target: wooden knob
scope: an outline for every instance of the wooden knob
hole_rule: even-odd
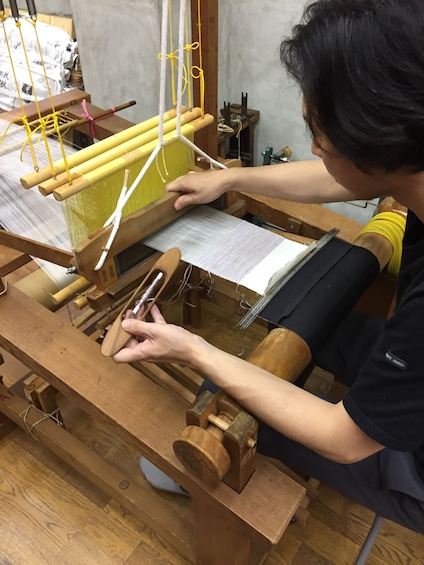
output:
[[[222,443],[222,438],[223,432],[217,428],[207,429],[192,425],[185,428],[179,437],[175,440],[173,445],[175,454],[186,469],[198,478],[211,486],[219,482],[229,470],[231,465],[231,460],[229,455]]]

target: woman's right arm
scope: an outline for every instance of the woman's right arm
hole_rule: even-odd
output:
[[[319,203],[352,200],[352,196],[349,191],[339,184],[330,176],[321,160],[309,160],[273,165],[254,167],[236,167],[209,172],[189,173],[168,184],[167,191],[181,193],[175,203],[175,207],[178,211],[188,205],[209,203],[225,193],[231,191],[237,191],[267,196],[290,201],[309,203]]]

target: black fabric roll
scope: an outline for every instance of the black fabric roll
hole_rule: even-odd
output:
[[[333,239],[306,263],[266,306],[258,316],[273,324],[291,330],[301,337],[310,347],[313,356],[330,334],[353,307],[378,274],[380,269],[378,260],[373,253],[366,249],[350,244],[338,239]]]

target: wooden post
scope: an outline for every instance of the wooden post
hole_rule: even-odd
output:
[[[217,121],[218,107],[217,96],[218,86],[218,0],[200,0],[200,21],[199,23],[198,4],[198,0],[191,0],[192,43],[201,40],[202,54],[202,66],[204,71],[205,81],[205,113],[210,113]],[[216,124],[196,133],[195,141],[197,145],[211,157],[217,160],[218,152],[218,134]],[[194,105],[201,108],[200,89],[196,83],[194,89]],[[192,60],[193,66],[200,66],[200,53],[198,49],[193,51],[192,56]]]

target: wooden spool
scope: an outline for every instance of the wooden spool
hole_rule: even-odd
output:
[[[184,429],[180,436],[174,443],[174,450],[179,460],[184,462],[185,467],[189,466],[192,474],[207,484],[211,485],[215,485],[222,479],[229,470],[231,465],[231,460],[229,455],[223,444],[223,438],[224,432],[213,425],[206,429],[193,425]]]
[[[180,461],[184,462],[185,468],[189,467],[192,474],[207,484],[215,486],[230,470],[232,461],[229,452],[224,445],[227,443],[226,432],[234,433],[233,427],[239,426],[240,450],[255,450],[257,430],[256,426],[247,418],[245,413],[239,412],[236,418],[225,412],[221,412],[217,415],[211,413],[206,417],[209,425],[205,428],[194,425],[188,425],[174,443],[174,451]]]

